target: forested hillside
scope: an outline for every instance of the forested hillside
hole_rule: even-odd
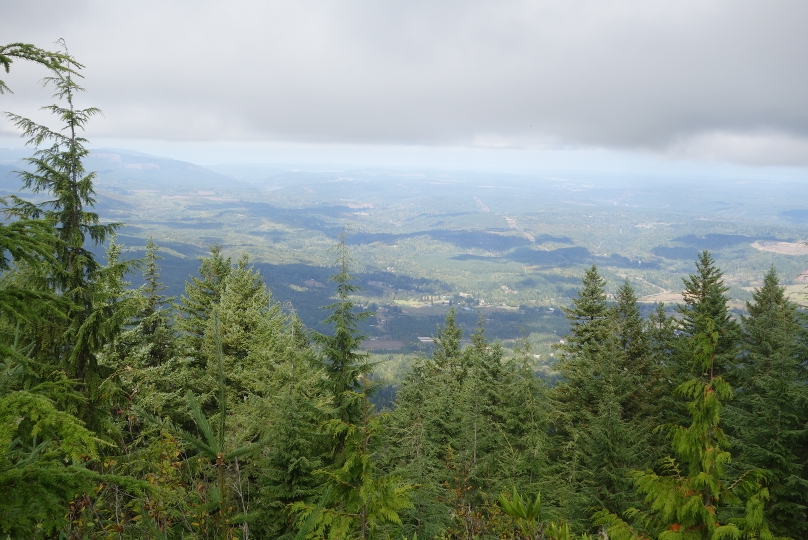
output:
[[[76,108],[81,65],[66,53],[48,53],[26,44],[0,46],[0,61],[7,70],[18,60],[36,61],[52,74],[54,128],[9,114],[28,139],[33,152],[19,180],[27,192],[3,199],[0,251],[0,528],[9,538],[366,538],[683,539],[808,537],[808,318],[786,295],[772,266],[746,303],[745,316],[732,314],[723,275],[708,251],[700,252],[672,317],[662,304],[644,317],[630,281],[622,282],[612,300],[595,264],[582,275],[572,306],[564,309],[570,332],[556,347],[553,383],[537,375],[537,359],[526,338],[510,349],[487,337],[485,318],[466,336],[453,308],[434,332],[432,353],[418,358],[403,377],[394,403],[381,410],[371,402],[377,389],[370,355],[362,349],[362,322],[370,317],[352,273],[351,247],[343,234],[331,250],[333,297],[323,311],[323,331],[311,331],[276,299],[246,255],[234,260],[214,244],[179,297],[167,297],[159,244],[150,240],[142,260],[124,261],[114,232],[122,226],[94,212],[94,173],[84,170],[88,152],[81,132],[98,110]]]

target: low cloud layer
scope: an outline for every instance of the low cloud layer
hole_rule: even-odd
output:
[[[808,165],[808,31],[808,3],[743,1],[611,2],[605,1],[530,2],[420,1],[402,2],[142,1],[134,3],[93,0],[67,2],[34,0],[3,6],[0,27],[3,42],[22,41],[45,47],[62,36],[74,55],[86,65],[87,103],[103,108],[106,118],[93,123],[92,136],[181,140],[265,140],[307,143],[439,145],[517,148],[568,146],[650,151],[668,155],[759,164]],[[33,90],[35,78],[43,74],[35,68],[16,63],[5,79],[17,94],[0,97],[0,108],[25,113],[42,103],[43,94]]]

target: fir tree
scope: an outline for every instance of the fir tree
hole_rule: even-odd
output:
[[[267,444],[267,439],[242,442],[228,425],[228,419],[232,418],[228,397],[227,381],[225,371],[221,339],[221,328],[216,307],[211,314],[214,338],[215,358],[211,363],[215,365],[216,375],[215,411],[212,415],[205,414],[197,396],[190,389],[186,394],[189,416],[193,423],[195,433],[177,426],[169,420],[156,417],[145,411],[141,411],[141,416],[179,439],[200,457],[208,461],[214,472],[213,478],[206,478],[208,506],[200,521],[194,524],[207,537],[230,538],[233,526],[245,522],[245,508],[239,516],[233,511],[232,490],[231,486],[238,483],[239,460],[251,457]],[[234,475],[236,479],[228,481]]]
[[[627,278],[617,291],[616,298],[616,303],[613,308],[615,316],[620,347],[625,351],[626,360],[633,371],[644,375],[648,371],[649,353],[649,340],[639,308],[635,291]]]
[[[203,350],[203,344],[205,333],[209,327],[214,306],[218,305],[225,286],[225,281],[232,269],[231,258],[224,258],[219,245],[210,246],[211,257],[200,259],[199,277],[191,277],[190,281],[186,282],[185,293],[178,308],[181,315],[177,322],[177,327],[182,333],[182,341],[186,355],[192,358],[197,366],[205,366],[205,360]]]
[[[144,337],[155,338],[150,365],[157,365],[163,362],[170,356],[169,345],[163,338],[164,330],[170,326],[170,319],[167,307],[173,303],[174,299],[161,294],[168,288],[161,280],[161,272],[158,261],[163,259],[158,253],[159,248],[150,235],[146,246],[146,250],[143,262],[143,275],[144,285],[142,289],[145,305],[138,317],[137,324],[142,325],[142,330]]]
[[[432,360],[438,370],[445,370],[457,372],[458,376],[462,378],[462,368],[458,362],[461,356],[460,341],[461,343],[463,333],[461,328],[456,324],[456,314],[455,309],[451,307],[445,319],[443,327],[438,326],[436,334],[433,337],[434,347],[432,353]]]
[[[302,523],[313,512],[316,537],[333,539],[352,538],[365,539],[375,537],[374,532],[383,524],[401,525],[401,520],[398,512],[412,506],[409,495],[412,488],[395,476],[383,474],[376,465],[381,439],[384,416],[375,413],[367,395],[367,382],[363,377],[363,389],[361,393],[349,391],[344,395],[344,399],[355,402],[362,414],[353,422],[346,422],[337,417],[329,421],[328,428],[336,439],[344,441],[338,465],[317,471],[325,477],[325,494],[322,510],[300,502],[293,506],[300,514],[299,518]]]
[[[95,393],[102,377],[98,372],[97,359],[101,336],[110,329],[96,313],[93,303],[94,290],[105,278],[98,276],[100,266],[85,243],[90,242],[96,245],[103,243],[120,224],[103,224],[97,214],[87,209],[94,204],[93,174],[85,171],[83,161],[89,153],[85,146],[87,140],[80,135],[91,118],[100,113],[97,108],[77,109],[74,103],[75,96],[83,90],[76,82],[76,72],[81,66],[70,57],[65,48],[64,58],[45,83],[53,85],[56,90],[55,97],[62,103],[44,107],[62,122],[63,126],[57,130],[12,113],[6,114],[28,139],[27,143],[38,148],[33,157],[27,160],[33,170],[19,172],[24,188],[49,194],[52,198],[40,204],[35,204],[16,196],[9,197],[14,205],[6,213],[22,219],[42,219],[51,225],[58,240],[54,254],[56,264],[40,272],[45,290],[50,289],[70,302],[67,328],[61,327],[58,322],[49,328],[36,331],[41,336],[50,336],[51,343],[46,345],[49,355],[60,363],[69,376],[86,385],[88,393]]]
[[[727,295],[729,288],[723,282],[723,274],[717,267],[710,253],[706,250],[699,254],[696,264],[696,272],[683,280],[685,287],[683,294],[684,304],[677,307],[678,311],[681,315],[681,328],[685,337],[689,338],[706,332],[707,325],[711,324],[719,336],[715,349],[715,362],[711,364],[712,374],[725,375],[732,366],[737,355],[740,342],[740,328],[729,312],[728,305],[729,299]],[[682,353],[683,365],[679,369],[686,374],[699,365],[687,364],[691,357],[686,350]],[[703,373],[699,374],[706,379],[710,375]],[[687,347],[687,339],[681,343]]]
[[[752,301],[745,304],[750,315],[742,318],[745,354],[741,356],[737,373],[737,398],[728,409],[727,417],[730,422],[728,430],[737,452],[736,464],[738,469],[758,468],[766,470],[770,500],[766,502],[765,513],[774,534],[796,538],[805,537],[808,532],[808,476],[804,467],[808,445],[808,370],[802,360],[805,356],[805,330],[801,325],[796,305],[787,299],[784,287],[780,286],[774,267],[765,276],[763,286],[754,292]]]
[[[337,301],[323,308],[331,313],[323,322],[333,328],[333,335],[315,334],[315,341],[320,345],[323,357],[328,392],[331,397],[336,417],[342,421],[349,423],[361,417],[361,405],[356,399],[347,399],[348,392],[358,393],[361,389],[360,377],[370,372],[371,368],[366,354],[358,350],[365,337],[359,331],[358,324],[373,315],[368,311],[356,311],[351,295],[360,290],[359,286],[353,284],[354,278],[350,273],[351,260],[346,241],[346,235],[344,231],[340,236],[338,244],[332,249],[336,256],[336,263],[339,271],[328,279],[336,284]]]
[[[70,381],[63,377],[31,384],[37,375],[28,373],[35,360],[29,356],[30,348],[22,346],[17,331],[15,343],[0,357],[0,490],[3,494],[3,503],[0,508],[0,531],[14,538],[35,538],[43,534],[52,534],[67,525],[65,510],[75,495],[91,489],[101,478],[88,467],[88,462],[99,456],[100,441],[78,418],[63,409],[64,402],[80,401],[81,397],[71,387]]]
[[[763,514],[763,505],[769,493],[761,484],[761,471],[747,471],[736,479],[728,479],[728,467],[731,462],[727,439],[720,425],[722,402],[732,398],[732,387],[713,369],[720,336],[709,317],[701,316],[694,322],[706,330],[689,339],[692,361],[697,366],[697,373],[709,373],[709,380],[694,377],[677,388],[677,394],[689,401],[688,408],[691,414],[690,426],[672,426],[670,430],[672,448],[678,459],[667,457],[663,473],[637,471],[633,474],[638,491],[644,498],[647,511],[631,510],[625,514],[635,525],[627,523],[614,513],[604,510],[597,514],[596,521],[608,528],[610,537],[621,540],[646,538],[650,535],[665,540],[736,538],[773,538]]]
[[[259,273],[249,266],[249,258],[244,254],[229,272],[223,283],[223,288],[216,307],[221,325],[220,339],[228,384],[229,398],[234,405],[244,403],[250,395],[260,394],[267,373],[259,358],[267,356],[282,349],[282,344],[278,342],[283,333],[285,320],[280,304],[274,300]],[[206,360],[209,384],[216,380],[214,359],[216,354],[216,336],[212,321],[208,321],[203,337],[201,353]],[[264,349],[267,354],[250,354],[257,348]]]
[[[254,463],[257,490],[252,519],[254,535],[276,538],[293,531],[294,520],[289,506],[317,497],[322,480],[313,473],[323,465],[321,458],[326,437],[321,432],[323,423],[327,420],[328,402],[321,389],[322,371],[315,367],[315,352],[309,342],[305,327],[294,315],[281,337],[284,346],[282,351],[260,348],[260,361],[270,366],[272,374],[267,383],[268,387],[260,399],[253,400],[258,431],[268,442],[261,455]]]
[[[606,299],[605,287],[606,282],[599,274],[594,264],[590,269],[586,270],[582,281],[582,285],[573,301],[573,308],[563,308],[570,325],[570,329],[566,343],[558,347],[563,352],[565,357],[573,357],[588,349],[596,348],[608,333],[607,329],[611,315]]]
[[[603,507],[620,514],[636,502],[631,486],[629,471],[646,466],[648,454],[647,449],[651,427],[637,407],[638,400],[636,388],[642,388],[641,377],[624,369],[625,351],[617,336],[605,342],[594,360],[599,366],[596,376],[599,396],[596,410],[587,414],[577,433],[577,445],[581,455],[578,459],[578,472],[579,494],[583,496],[579,503],[581,514],[591,513],[591,509]]]
[[[416,359],[411,369],[402,382],[397,393],[396,406],[390,414],[390,420],[385,431],[385,462],[387,469],[413,485],[413,508],[402,510],[402,533],[405,537],[438,538],[450,523],[451,508],[448,503],[449,491],[446,486],[449,479],[446,473],[444,457],[448,449],[454,442],[455,429],[461,419],[456,413],[458,408],[456,399],[444,399],[446,387],[443,382],[451,384],[455,382],[446,372],[436,371],[432,359]],[[454,428],[450,434],[444,431],[445,427]]]

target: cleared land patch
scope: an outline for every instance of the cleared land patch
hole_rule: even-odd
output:
[[[751,247],[761,251],[766,251],[786,255],[791,255],[795,256],[802,255],[808,255],[808,245],[798,242],[761,241],[756,241],[751,243]]]

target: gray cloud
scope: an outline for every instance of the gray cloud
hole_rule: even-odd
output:
[[[560,2],[411,1],[407,2],[160,1],[112,2],[101,0],[47,2],[34,0],[3,7],[0,28],[4,40],[33,42],[43,47],[63,36],[86,67],[87,102],[102,108],[107,116],[93,125],[93,136],[189,140],[267,140],[305,142],[535,147],[549,144],[647,150],[702,159],[725,159],[754,163],[808,164],[808,32],[803,31],[808,9],[806,2],[713,1],[642,2],[578,0]],[[17,94],[0,98],[0,108],[24,112],[43,102],[41,94],[29,90],[36,68],[17,66],[6,79]]]

